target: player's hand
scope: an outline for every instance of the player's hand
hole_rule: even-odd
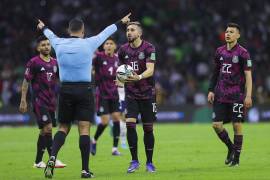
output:
[[[137,73],[133,72],[132,71],[132,75],[128,76],[126,80],[124,81],[129,82],[139,81],[140,79],[139,75]]]
[[[132,14],[130,13],[128,14],[124,17],[121,19],[121,22],[124,24],[126,24],[130,22],[130,18],[128,17]]]
[[[250,108],[252,105],[252,98],[250,96],[246,96],[244,101],[244,105],[246,108]]]
[[[117,78],[116,80],[114,80],[116,86],[120,87],[124,87],[124,83],[120,82]]]
[[[27,104],[26,100],[21,100],[19,108],[19,110],[22,114],[23,113],[27,112]]]
[[[215,95],[213,92],[209,92],[208,95],[208,102],[211,104],[213,104]]]
[[[37,29],[41,30],[45,25],[39,18],[38,21],[39,22],[37,26]]]

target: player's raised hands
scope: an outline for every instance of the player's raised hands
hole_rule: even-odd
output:
[[[130,12],[129,14],[128,14],[124,17],[121,19],[121,22],[124,24],[126,24],[130,22],[130,18],[129,18],[131,14]]]
[[[38,21],[37,29],[41,30],[45,25],[39,18]]]
[[[211,104],[213,104],[214,100],[214,96],[215,96],[213,92],[209,92],[208,95],[208,102]]]
[[[244,101],[244,105],[246,108],[250,108],[252,105],[252,98],[250,96],[246,96]]]

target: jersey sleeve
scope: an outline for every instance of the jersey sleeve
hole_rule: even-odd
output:
[[[155,47],[152,45],[150,45],[146,50],[146,63],[155,63],[156,61],[156,54]]]
[[[60,38],[51,31],[51,30],[47,28],[45,29],[44,29],[43,33],[49,40],[53,48],[55,48],[57,43],[61,41],[61,38]]]
[[[24,74],[24,78],[29,82],[34,78],[35,72],[34,63],[31,59],[26,65],[26,69]]]
[[[210,79],[209,87],[208,91],[209,91],[213,92],[217,83],[217,81],[219,74],[220,69],[219,56],[220,56],[218,50],[216,50],[213,63],[214,67],[212,75]]]
[[[114,24],[111,25],[106,27],[103,31],[98,34],[98,35],[87,38],[86,38],[88,42],[89,42],[91,47],[92,47],[94,51],[95,50],[110,36],[115,32],[117,31],[117,26]]]
[[[250,54],[246,51],[242,54],[243,64],[244,70],[247,71],[252,70],[252,63],[253,65],[251,58],[250,59]]]

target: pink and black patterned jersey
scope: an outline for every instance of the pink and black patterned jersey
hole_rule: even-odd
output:
[[[226,45],[219,47],[216,51],[214,60],[215,68],[210,84],[209,91],[213,91],[215,94],[215,100],[219,102],[226,103],[242,102],[245,97],[245,82],[246,84],[245,75],[245,71],[251,70],[252,66],[252,61],[249,54],[247,50],[238,44],[236,44],[231,50],[227,50],[227,46]]]
[[[148,42],[143,40],[142,44],[137,48],[133,48],[127,43],[120,47],[118,54],[120,65],[123,64],[129,64],[138,75],[142,73],[146,70],[146,63],[155,63],[156,61],[156,56],[155,47],[151,44]],[[150,99],[154,97],[155,95],[155,81],[153,76],[151,76],[151,77],[143,79],[137,82],[125,83],[125,92],[127,97],[133,99]]]
[[[58,74],[58,70],[57,63],[56,59],[52,58],[51,58],[49,62],[46,62],[39,57],[41,56],[35,56],[27,63],[24,77],[30,84],[31,82],[32,90],[33,105],[42,106],[46,108],[48,108],[48,110],[55,111],[56,107],[56,86]]]
[[[104,53],[106,52],[97,52],[95,57],[93,60],[93,67],[95,70],[95,82],[101,97],[105,99],[119,99],[118,94],[117,87],[115,83],[116,76],[116,72],[118,65],[119,61],[117,56],[115,54],[112,58]]]

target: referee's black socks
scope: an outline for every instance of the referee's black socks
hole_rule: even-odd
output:
[[[79,145],[81,153],[82,165],[82,170],[84,170],[88,172],[89,172],[89,163],[90,143],[90,139],[89,135],[81,135],[79,141]]]

